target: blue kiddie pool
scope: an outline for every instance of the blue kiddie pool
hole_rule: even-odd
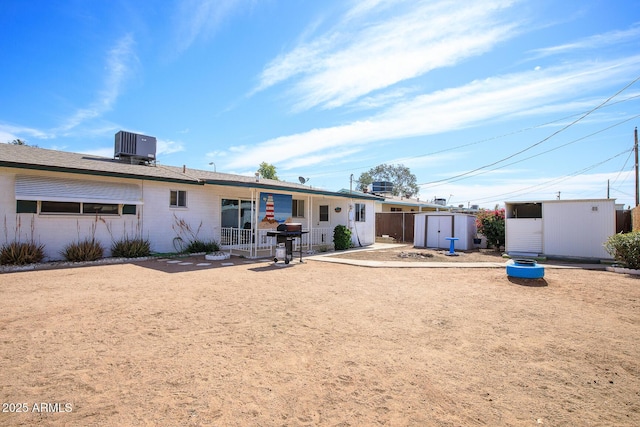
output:
[[[531,279],[538,279],[544,277],[544,267],[537,264],[535,260],[527,259],[514,259],[507,262],[506,271],[508,276],[513,277]]]

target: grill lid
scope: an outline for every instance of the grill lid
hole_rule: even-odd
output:
[[[296,232],[301,232],[302,230],[302,224],[300,223],[282,223],[284,224],[279,224],[277,227],[277,231]]]

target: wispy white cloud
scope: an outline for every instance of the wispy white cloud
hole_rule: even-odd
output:
[[[48,139],[53,137],[54,135],[48,132],[33,128],[21,126],[17,126],[8,124],[0,123],[0,142],[9,142],[18,139],[27,140],[25,141],[29,142],[29,137],[33,137],[37,139]]]
[[[98,94],[97,99],[89,106],[78,110],[60,126],[53,131],[56,133],[65,133],[77,127],[85,122],[99,117],[112,109],[120,94],[124,83],[130,75],[132,71],[132,64],[137,63],[137,59],[134,49],[135,42],[132,34],[127,34],[117,41],[116,45],[108,52],[105,60],[106,72],[104,79],[104,85]]]
[[[417,96],[395,104],[377,115],[343,125],[316,129],[297,134],[284,136],[265,141],[249,149],[245,147],[233,147],[227,152],[229,160],[227,166],[232,169],[238,169],[265,161],[272,163],[291,161],[310,156],[316,156],[324,151],[362,147],[376,141],[385,141],[423,135],[431,135],[473,126],[492,120],[500,120],[553,103],[572,102],[575,95],[583,93],[586,86],[593,91],[617,84],[628,83],[629,76],[635,77],[640,61],[640,55],[605,62],[584,62],[537,71],[528,71],[474,81],[466,85]]]
[[[535,49],[530,51],[533,55],[533,59],[537,59],[549,56],[568,53],[575,51],[607,48],[611,46],[629,42],[636,42],[640,37],[640,24],[636,24],[626,30],[618,30],[596,35],[590,36],[573,42],[545,48]]]
[[[161,139],[157,139],[157,145],[156,149],[157,155],[167,155],[186,150],[182,142],[170,140]]]
[[[242,0],[182,0],[178,2],[179,6],[176,16],[176,28],[177,48],[178,52],[182,52],[188,49],[194,42],[200,38],[206,39],[212,36],[223,22],[237,11],[239,7],[248,3],[252,3],[252,1]]]
[[[291,51],[274,59],[263,71],[255,93],[285,81],[294,79],[288,94],[294,101],[294,110],[304,110],[316,107],[331,108],[342,106],[372,92],[389,87],[399,82],[417,77],[435,69],[454,65],[470,57],[485,53],[499,43],[513,36],[518,26],[501,15],[513,2],[496,0],[470,3],[463,8],[456,2],[447,1],[395,2],[380,1],[358,2],[335,27],[311,40],[300,44]]]

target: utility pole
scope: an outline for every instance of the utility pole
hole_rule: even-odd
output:
[[[635,206],[640,205],[639,181],[638,156],[638,131],[636,126],[634,133],[634,141],[635,163]]]

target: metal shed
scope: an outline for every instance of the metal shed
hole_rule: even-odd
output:
[[[454,244],[455,250],[468,250],[473,248],[473,239],[476,234],[476,216],[462,213],[444,212],[427,212],[415,214],[414,221],[414,247],[449,248],[450,242],[445,238],[450,237],[455,237],[459,239]]]
[[[607,239],[616,232],[615,199],[582,199],[576,200],[522,201],[505,203],[506,213],[506,238],[505,249],[508,254],[527,254],[564,257],[607,259],[611,258],[603,246]]]

